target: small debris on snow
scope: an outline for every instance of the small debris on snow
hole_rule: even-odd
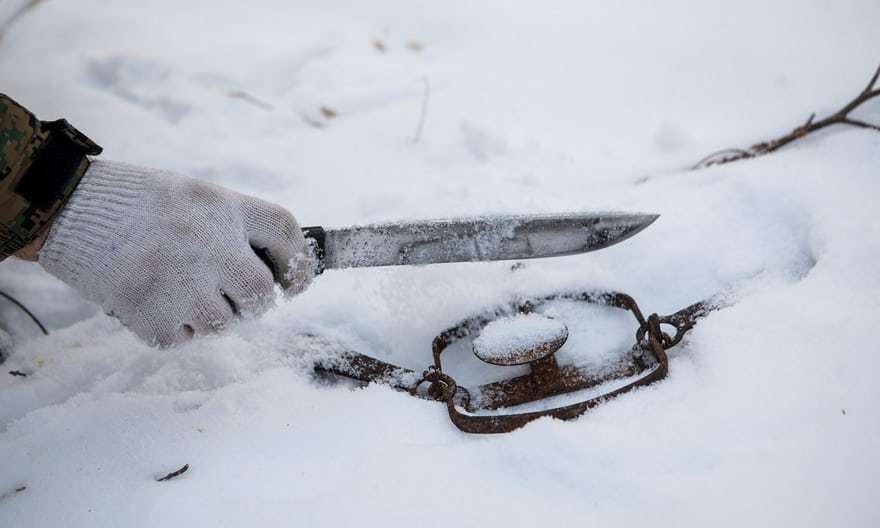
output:
[[[175,478],[187,472],[189,468],[189,464],[185,464],[184,466],[177,470],[167,474],[163,477],[157,479],[156,478],[157,482],[167,481]]]
[[[244,101],[266,111],[270,111],[274,109],[273,105],[254,96],[242,90],[232,90],[227,93],[228,97]]]
[[[12,490],[2,494],[0,494],[0,500],[3,500],[13,496],[27,489],[27,485],[22,485]]]
[[[305,123],[315,128],[322,129],[326,127],[326,124],[319,121],[303,112],[299,115]]]

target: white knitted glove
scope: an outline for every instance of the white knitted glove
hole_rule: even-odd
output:
[[[273,279],[294,294],[306,288],[313,274],[304,238],[295,218],[281,207],[201,181],[163,172],[108,161],[94,161],[54,224],[38,258],[42,266],[106,310],[148,343],[168,346],[191,337],[222,329],[238,314],[259,311],[273,297]]]

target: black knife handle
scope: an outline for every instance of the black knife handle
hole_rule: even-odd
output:
[[[303,227],[302,231],[308,245],[316,258],[315,275],[321,274],[324,270],[324,261],[326,234],[325,230],[320,226],[311,226],[307,227]]]

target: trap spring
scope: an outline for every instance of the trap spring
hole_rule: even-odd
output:
[[[439,334],[432,342],[433,364],[421,374],[354,351],[347,351],[333,360],[325,360],[315,366],[316,371],[327,372],[365,382],[380,382],[416,396],[445,403],[451,421],[463,432],[485,434],[510,432],[538,418],[549,416],[564,420],[574,419],[603,402],[636,388],[663,379],[667,374],[669,366],[666,350],[678,344],[699,319],[721,306],[718,298],[696,303],[670,315],[660,316],[655,313],[645,317],[633,298],[625,294],[611,291],[593,292],[562,293],[518,301],[488,313],[467,319]],[[461,386],[443,370],[441,358],[444,351],[457,340],[476,335],[489,324],[501,317],[517,314],[531,314],[541,305],[554,300],[565,300],[602,305],[629,311],[636,321],[635,342],[624,358],[601,369],[557,364],[554,354],[564,343],[564,337],[540,344],[532,349],[511,354],[517,364],[527,364],[531,372],[513,378],[468,388]],[[603,394],[575,403],[549,409],[509,414],[474,414],[481,411],[490,413],[523,404],[544,400],[550,397],[596,387],[617,380],[621,385]],[[663,332],[663,325],[674,328],[674,335]],[[478,354],[484,361],[499,364]]]

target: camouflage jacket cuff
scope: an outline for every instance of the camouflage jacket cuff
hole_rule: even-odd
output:
[[[102,149],[63,120],[48,122],[40,121],[30,112],[7,96],[0,94],[0,260],[12,255],[38,237],[63,207],[89,166],[87,155],[98,155]]]

